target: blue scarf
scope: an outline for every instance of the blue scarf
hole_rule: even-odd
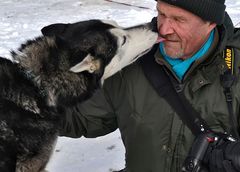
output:
[[[164,58],[171,66],[173,70],[177,76],[181,81],[184,75],[187,71],[193,62],[198,59],[202,57],[208,50],[211,46],[212,43],[214,39],[214,30],[212,30],[208,39],[204,45],[191,57],[185,60],[179,59],[175,59],[168,56],[166,54],[164,50],[164,44],[162,41],[159,46],[161,54],[162,54]]]

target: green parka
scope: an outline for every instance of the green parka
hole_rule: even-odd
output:
[[[126,160],[127,172],[179,172],[193,141],[194,137],[191,132],[182,122],[176,113],[166,101],[158,95],[146,78],[140,65],[137,62],[121,70],[122,71],[105,81],[103,89],[97,91],[95,95],[88,101],[72,109],[68,109],[62,127],[61,135],[72,137],[95,137],[105,135],[119,128],[124,145],[126,149]],[[225,61],[223,60],[222,53],[226,46],[234,47],[236,79],[232,88],[233,92],[233,110],[239,119],[240,97],[240,82],[239,78],[240,56],[240,31],[233,28],[230,18],[226,17],[224,25],[218,26],[216,30],[214,45],[210,49],[206,56],[194,62],[194,63],[185,75],[183,81],[179,81],[184,87],[184,94],[191,104],[207,122],[214,131],[228,131],[230,127],[229,122],[229,114],[223,89],[220,83],[220,74],[224,72],[227,68]],[[161,68],[164,64],[171,72],[171,69],[163,59],[157,50],[155,57]]]

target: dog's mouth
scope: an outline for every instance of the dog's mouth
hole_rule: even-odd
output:
[[[131,63],[132,63],[142,56],[150,51],[152,47],[143,51],[132,59]]]
[[[145,50],[132,59],[131,63],[132,62],[133,62],[137,60],[138,58],[142,56],[148,52],[152,49],[152,48],[152,47]],[[157,44],[166,40],[166,39],[162,37],[159,35],[158,36],[158,37],[155,43],[156,44]]]
[[[161,42],[166,41],[166,38],[165,38],[160,35],[158,35],[158,37],[155,43],[156,44]]]

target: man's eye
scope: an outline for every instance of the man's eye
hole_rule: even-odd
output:
[[[185,19],[181,18],[174,18],[174,20],[180,23],[186,22],[185,21]]]
[[[160,12],[159,11],[159,16],[163,18],[166,17],[165,14],[164,14]]]
[[[123,39],[122,46],[126,43],[127,37],[125,36],[123,36]]]

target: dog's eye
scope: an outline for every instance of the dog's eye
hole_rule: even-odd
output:
[[[123,36],[123,39],[122,46],[126,43],[127,37],[125,36]]]

